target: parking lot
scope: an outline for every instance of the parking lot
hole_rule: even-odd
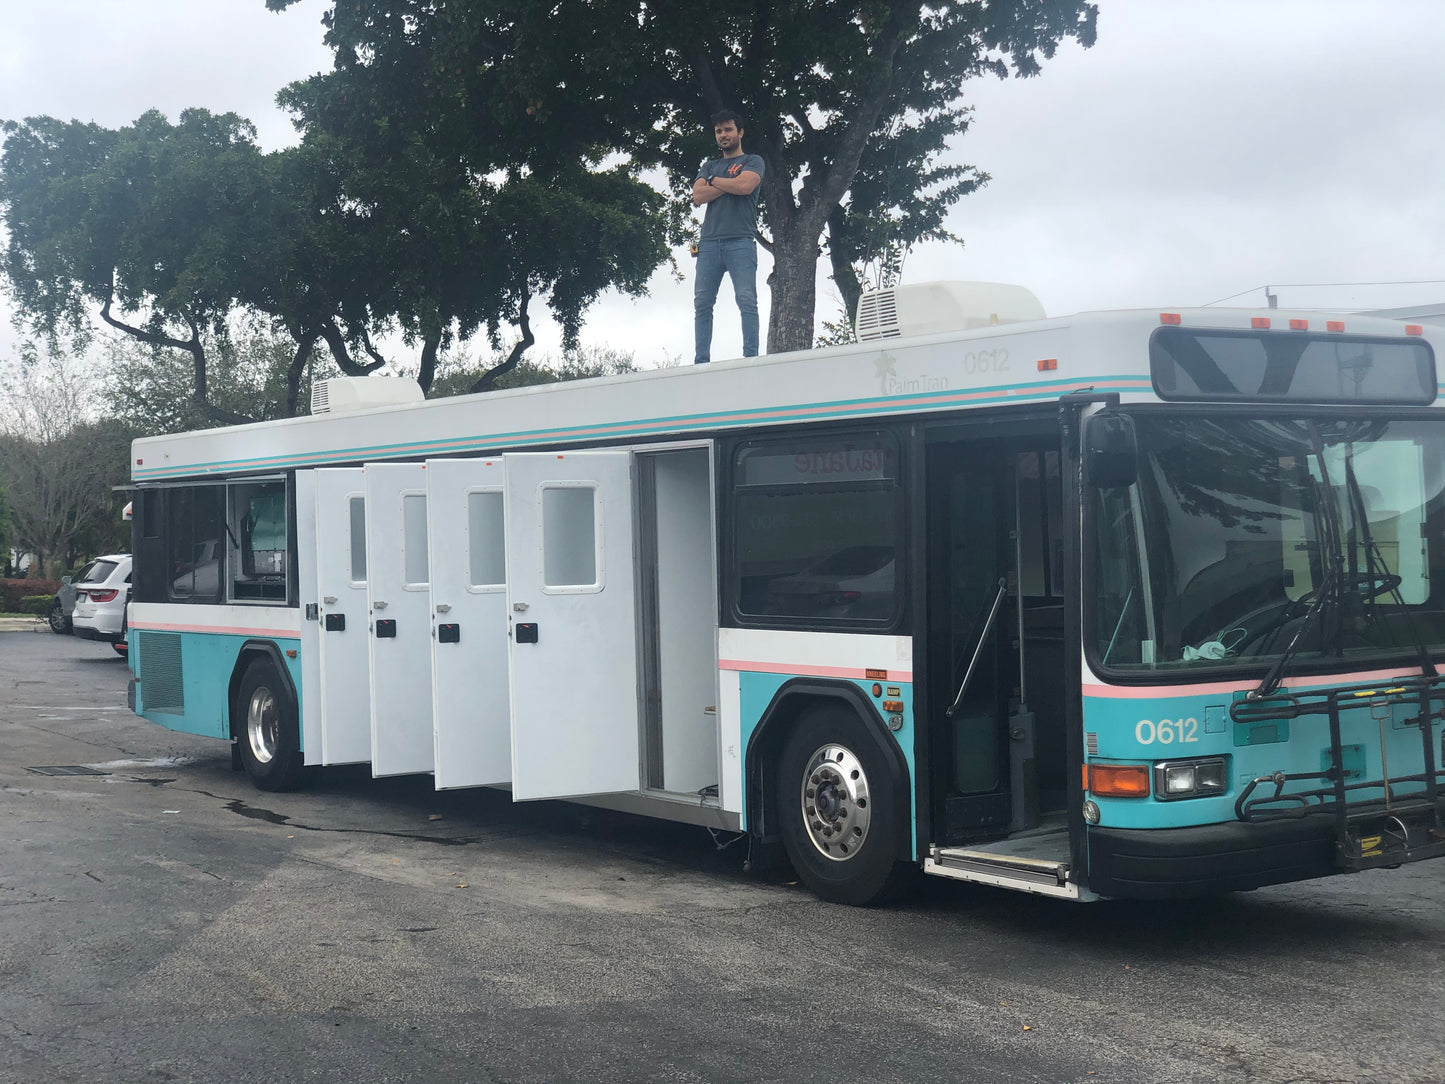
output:
[[[744,874],[745,842],[721,850],[705,831],[554,803],[516,805],[494,791],[434,792],[428,778],[373,781],[364,770],[330,770],[299,794],[261,794],[232,769],[226,745],[158,729],[125,710],[126,665],[104,644],[33,632],[0,632],[0,1082],[139,1081],[1413,1081],[1445,1081],[1445,1032],[1439,1021],[1445,959],[1445,862],[1180,904],[1071,904],[934,881],[906,904],[872,911],[824,905],[783,878]]]

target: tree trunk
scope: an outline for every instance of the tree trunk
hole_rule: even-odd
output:
[[[313,351],[315,338],[307,334],[303,333],[296,337],[297,348],[288,370],[287,381],[286,417],[293,417],[297,415],[300,382]]]
[[[845,318],[851,325],[856,317],[858,303],[861,297],[862,289],[856,270],[848,259],[848,247],[845,240],[845,216],[841,207],[835,207],[830,213],[828,218],[829,254],[833,280],[842,297]]]
[[[526,349],[536,342],[531,329],[528,312],[529,302],[529,294],[523,293],[519,305],[518,324],[523,336],[514,346],[504,362],[482,374],[470,389],[470,393],[479,393],[493,390],[496,380],[501,376],[515,369]]]
[[[768,354],[809,349],[814,345],[814,323],[817,257],[816,234],[811,237],[784,237],[775,232],[773,239],[774,268],[770,278],[770,307],[767,342]]]

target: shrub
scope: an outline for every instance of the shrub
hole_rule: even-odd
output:
[[[28,595],[20,598],[18,612],[42,616],[47,615],[55,601],[55,594],[47,595]]]
[[[0,612],[7,613],[20,612],[20,602],[23,597],[36,595],[41,592],[47,592],[52,595],[58,591],[61,585],[58,580],[24,579],[0,579]]]

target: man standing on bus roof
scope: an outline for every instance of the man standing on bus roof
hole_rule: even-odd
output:
[[[691,190],[694,206],[706,206],[695,277],[695,364],[709,363],[715,300],[725,271],[730,276],[741,316],[744,357],[758,356],[759,326],[756,284],[757,255],[756,238],[758,190],[766,167],[761,156],[743,153],[741,117],[727,109],[712,116],[715,140],[723,156],[705,161]]]

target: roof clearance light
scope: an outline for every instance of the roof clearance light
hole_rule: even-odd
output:
[[[1254,329],[1269,329],[1271,326],[1271,321],[1269,317],[1251,317],[1251,327]]]
[[[1160,323],[1166,325],[1180,325],[1182,321],[1180,314],[1174,313],[1160,313]]]
[[[1345,323],[1342,321],[1327,321],[1326,327],[1328,332],[1332,332],[1341,333],[1345,331]]]
[[[1150,797],[1150,782],[1149,767],[1142,765],[1089,764],[1089,792],[1097,796],[1118,797]]]
[[[1039,359],[1037,362],[1037,370],[1041,372],[1048,371],[1055,371],[1058,367],[1058,363],[1057,359],[1052,358],[1048,359]]]
[[[1308,330],[1309,324],[1307,319],[1290,319],[1289,324],[1290,330],[1301,331]]]
[[[1423,335],[1423,329],[1422,325],[1414,324],[1407,324],[1405,328],[1406,335],[1417,336]]]

